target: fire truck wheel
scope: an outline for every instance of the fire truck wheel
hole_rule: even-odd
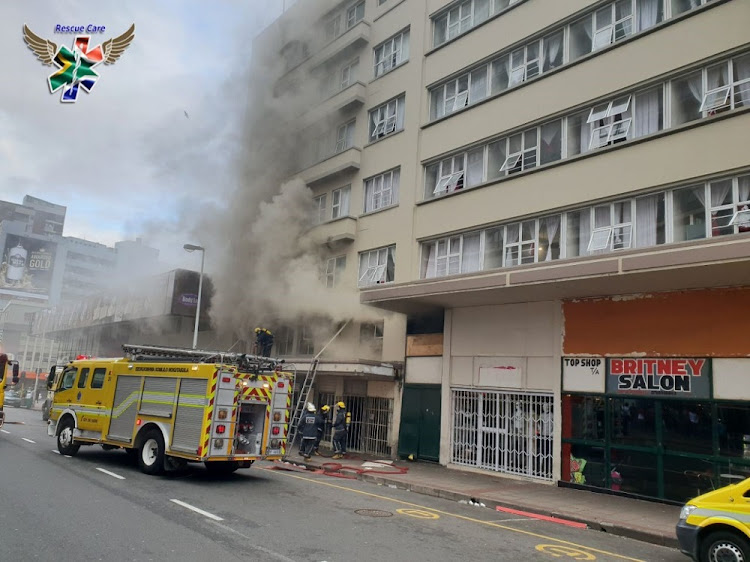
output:
[[[80,445],[74,443],[73,434],[75,426],[73,420],[69,417],[65,417],[59,425],[57,436],[57,447],[60,454],[72,456],[78,452]]]
[[[161,432],[157,429],[152,429],[147,431],[141,440],[138,459],[140,468],[144,473],[154,475],[161,474],[164,470],[164,462],[165,450],[164,441]]]
[[[230,474],[238,470],[239,466],[239,462],[235,461],[212,461],[210,462],[206,462],[204,463],[208,472],[214,474],[221,475]]]

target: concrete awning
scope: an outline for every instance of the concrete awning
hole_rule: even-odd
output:
[[[400,370],[398,365],[386,363],[367,361],[361,360],[356,362],[334,361],[322,361],[318,362],[317,375],[343,375],[364,377],[370,380],[395,380],[396,373]],[[298,375],[306,373],[310,369],[311,359],[305,359],[298,360],[292,359],[286,359],[284,364],[281,370],[288,370],[295,369]]]
[[[627,251],[478,273],[423,280],[362,290],[360,297],[361,303],[392,311],[409,314],[423,314],[439,309],[639,293],[729,286],[750,285],[750,236],[743,234],[738,236],[716,238],[695,242]]]

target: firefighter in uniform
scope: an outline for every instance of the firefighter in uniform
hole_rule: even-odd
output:
[[[319,451],[319,446],[324,434],[327,423],[329,423],[330,406],[325,405],[320,408],[320,411],[317,415],[317,434],[314,445],[313,450],[313,454],[320,456],[321,454]]]
[[[274,337],[270,330],[260,327],[255,328],[256,338],[256,354],[265,357],[270,357],[273,345]]]
[[[302,441],[300,447],[300,453],[306,461],[310,461],[312,452],[318,432],[317,428],[318,426],[317,422],[316,409],[312,403],[307,403],[307,411],[300,419],[297,431],[302,435]]]
[[[337,403],[338,409],[333,426],[333,444],[334,454],[332,458],[337,459],[343,458],[346,453],[346,448],[348,433],[348,428],[350,421],[350,414],[345,409],[346,407],[344,401]]]

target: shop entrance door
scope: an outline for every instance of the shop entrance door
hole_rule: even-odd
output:
[[[440,438],[441,390],[440,385],[405,385],[403,394],[398,453],[400,457],[407,457],[412,454],[418,459],[439,462]]]

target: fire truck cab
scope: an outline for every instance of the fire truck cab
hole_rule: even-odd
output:
[[[3,409],[5,397],[5,391],[8,384],[8,379],[6,376],[6,370],[9,365],[12,365],[12,374],[10,378],[12,384],[17,384],[19,381],[19,365],[17,361],[12,361],[7,354],[3,353],[0,356],[0,427],[4,426],[5,418],[5,413]]]
[[[56,437],[59,453],[73,456],[81,445],[101,444],[105,449],[124,449],[137,459],[142,471],[151,475],[178,468],[189,462],[203,462],[210,471],[228,473],[240,468],[248,468],[257,459],[275,460],[284,457],[289,424],[293,375],[280,371],[281,361],[251,355],[150,346],[123,345],[127,357],[114,359],[81,358],[71,362],[63,368],[52,368],[47,386],[53,393],[47,434]]]

